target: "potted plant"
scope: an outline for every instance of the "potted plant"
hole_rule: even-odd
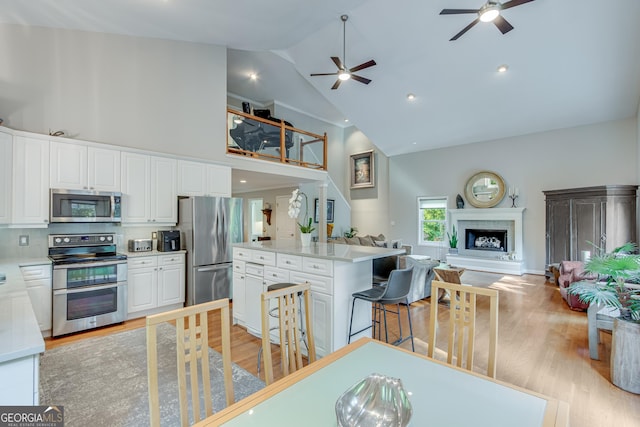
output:
[[[306,194],[298,189],[294,189],[292,193],[290,200],[289,198],[288,214],[290,218],[297,219],[300,213],[303,199],[305,208],[304,219],[300,222],[297,223],[301,234],[300,234],[302,246],[309,246],[311,241],[311,233],[316,229],[312,225],[312,218],[308,214],[308,198]]]
[[[457,254],[458,252],[457,246],[458,244],[458,240],[457,231],[455,225],[452,226],[452,231],[451,233],[447,232],[447,234],[449,242],[449,253],[452,254]]]
[[[585,264],[585,272],[599,275],[597,280],[576,282],[569,287],[569,292],[576,295],[584,302],[619,310],[620,316],[614,320],[612,335],[611,380],[617,386],[633,393],[640,393],[640,366],[638,359],[640,352],[640,286],[636,285],[640,282],[640,257],[637,253],[638,248],[635,243],[627,243],[615,249],[611,253],[607,253],[601,248],[596,247],[596,255],[592,256]]]

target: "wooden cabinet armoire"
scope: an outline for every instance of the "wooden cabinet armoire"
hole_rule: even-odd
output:
[[[591,187],[543,191],[546,202],[546,265],[558,263],[564,260],[581,260],[581,251],[597,251],[589,241],[608,252],[627,242],[636,242],[636,219],[637,185],[606,185]]]

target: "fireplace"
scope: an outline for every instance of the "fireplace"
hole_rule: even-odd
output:
[[[496,252],[508,252],[507,243],[508,230],[492,230],[471,228],[467,228],[465,231],[465,249]]]
[[[468,269],[500,273],[522,275],[524,271],[523,230],[523,215],[525,208],[493,208],[489,209],[448,209],[450,227],[454,226],[458,232],[459,242],[459,251],[457,255],[453,254],[446,256],[447,263]]]

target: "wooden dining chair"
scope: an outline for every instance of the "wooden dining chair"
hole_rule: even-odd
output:
[[[282,283],[283,287],[273,286],[271,290],[261,294],[262,329],[262,350],[266,385],[273,383],[273,373],[270,326],[270,317],[271,302],[275,300],[278,309],[279,335],[279,340],[283,377],[303,367],[302,353],[303,339],[301,330],[303,327],[305,332],[308,363],[316,361],[316,354],[312,323],[310,288],[310,283],[292,285]],[[303,300],[304,311],[299,301]],[[304,312],[304,324],[303,321],[303,310]]]
[[[189,365],[192,414],[193,414],[193,424],[213,414],[213,402],[211,392],[211,383],[209,363],[209,331],[208,324],[209,312],[218,312],[220,316],[222,347],[223,372],[227,406],[234,403],[234,395],[232,377],[232,367],[230,347],[230,332],[229,299],[221,299],[146,317],[147,345],[147,359],[149,392],[150,426],[160,426],[160,411],[158,373],[157,340],[156,331],[157,325],[166,322],[175,321],[176,333],[177,367],[181,426],[189,425],[189,414],[187,398],[187,365]],[[202,417],[200,406],[200,394],[199,383],[202,384],[205,413]],[[198,381],[201,374],[202,381]]]
[[[432,280],[432,295],[436,295],[441,289],[447,291],[451,294],[449,310],[448,330],[447,363],[454,364],[454,356],[456,366],[469,370],[473,370],[476,314],[476,302],[477,296],[485,296],[490,298],[488,362],[487,375],[496,379],[496,367],[498,328],[498,290]],[[438,327],[438,314],[439,304],[434,301],[431,304],[429,336],[427,355],[433,358],[436,347],[436,335]]]

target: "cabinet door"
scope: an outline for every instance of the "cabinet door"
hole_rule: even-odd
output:
[[[173,224],[177,223],[177,211],[178,199],[177,201],[176,179],[177,163],[175,159],[151,157],[151,189],[150,193],[151,213],[151,221],[158,223],[166,223]]]
[[[546,223],[547,265],[560,262],[564,260],[570,260],[571,252],[570,235],[571,229],[570,206],[569,200],[548,200],[546,208]]]
[[[49,222],[49,141],[22,136],[15,136],[13,150],[13,192],[12,207],[13,211],[12,220],[12,225],[42,226],[46,227]]]
[[[261,306],[260,297],[263,290],[263,279],[256,276],[246,275],[245,278],[245,314],[246,324],[248,332],[259,337],[261,334]]]
[[[10,133],[0,132],[0,224],[7,224],[11,222],[11,206],[12,184],[12,161],[13,157],[12,153],[13,149],[13,137]]]
[[[201,196],[205,195],[205,164],[201,163],[182,160],[178,162],[178,184],[177,193],[181,196]]]
[[[243,324],[245,323],[245,312],[246,300],[245,286],[246,286],[244,273],[238,273],[234,272],[233,275],[232,306],[234,323],[239,322]]]
[[[570,260],[581,260],[581,251],[594,251],[593,244],[603,248],[605,244],[605,239],[602,233],[602,228],[603,210],[606,209],[606,200],[602,198],[597,197],[593,198],[577,199],[572,200],[571,213],[571,233],[572,237],[571,246]]]
[[[210,165],[206,165],[206,181],[205,194],[209,196],[231,197],[231,168],[226,166],[214,165],[208,164]]]
[[[150,156],[135,153],[122,152],[121,159],[122,160],[121,167],[122,177],[121,181],[123,197],[122,198],[122,223],[145,223],[150,222],[150,202],[149,198],[150,186]]]
[[[332,352],[333,346],[332,340],[333,326],[333,319],[332,296],[317,292],[311,292],[312,318],[312,323],[317,356],[322,357]]]
[[[185,299],[185,271],[184,266],[178,265],[167,265],[158,267],[158,306],[161,306],[184,303]]]
[[[52,329],[52,291],[51,278],[31,281],[26,282],[27,291],[37,320],[41,331],[47,331]]]
[[[128,312],[131,313],[144,310],[152,309],[157,307],[157,294],[158,290],[157,281],[157,267],[151,267],[147,268],[128,269]]]
[[[87,181],[89,190],[121,192],[121,173],[120,169],[121,159],[120,160],[121,153],[117,150],[92,147],[88,147],[87,158]]]
[[[88,189],[87,182],[87,146],[69,143],[65,143],[56,141],[51,141],[50,146],[50,188],[75,189]]]

